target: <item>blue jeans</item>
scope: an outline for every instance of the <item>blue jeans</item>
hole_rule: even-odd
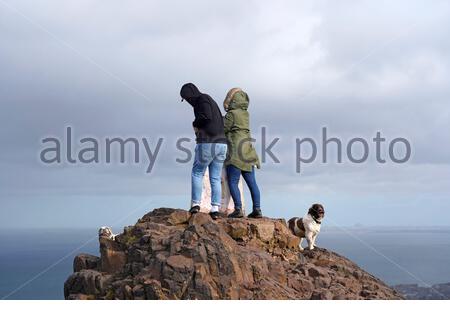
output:
[[[192,170],[191,181],[191,197],[192,203],[200,205],[201,201],[203,178],[207,167],[209,169],[209,177],[211,185],[211,205],[216,206],[221,206],[221,175],[223,164],[227,155],[227,145],[219,143],[200,143],[196,145],[195,152],[195,157]]]
[[[226,168],[227,172],[228,182],[230,192],[234,202],[235,209],[242,209],[242,205],[240,191],[238,185],[240,179],[241,173],[249,189],[251,194],[253,205],[253,210],[260,209],[260,193],[255,177],[255,168],[253,167],[251,172],[243,171],[233,165],[228,165]]]

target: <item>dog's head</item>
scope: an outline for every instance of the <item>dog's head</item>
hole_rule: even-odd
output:
[[[312,216],[315,221],[321,223],[324,218],[325,214],[325,212],[324,207],[320,204],[313,204],[310,209],[309,208],[308,214]]]
[[[114,237],[114,235],[111,228],[109,227],[104,226],[99,229],[98,234],[99,238],[106,238],[110,239]]]

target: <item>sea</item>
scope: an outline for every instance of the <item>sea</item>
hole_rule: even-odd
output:
[[[375,227],[369,228],[360,226],[347,228],[324,228],[318,238],[317,243],[319,247],[324,247],[350,259],[364,269],[389,285],[406,284],[417,284],[424,286],[450,282],[450,228],[391,228]],[[96,229],[79,229],[75,230],[55,229],[35,229],[33,230],[0,230],[0,298],[17,300],[26,299],[38,300],[63,299],[63,283],[72,272],[73,257],[81,252],[99,255],[99,250]]]

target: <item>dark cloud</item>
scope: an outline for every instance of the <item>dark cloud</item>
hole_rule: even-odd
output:
[[[448,127],[449,122],[450,44],[448,37],[450,8],[447,2],[426,3],[419,1],[382,2],[364,1],[289,1],[281,3],[228,1],[222,3],[199,1],[154,2],[146,4],[132,0],[125,8],[120,1],[72,1],[61,3],[45,1],[36,6],[27,1],[15,1],[13,5],[19,12],[4,6],[0,12],[2,47],[0,54],[0,91],[1,193],[4,197],[48,194],[69,195],[144,195],[189,197],[189,165],[177,165],[174,158],[181,153],[175,149],[176,138],[184,136],[192,137],[192,111],[187,104],[180,103],[178,94],[181,84],[191,80],[221,103],[229,87],[240,86],[248,91],[251,101],[252,126],[260,148],[260,128],[267,125],[270,136],[280,136],[281,140],[275,149],[283,164],[267,163],[259,174],[265,193],[290,194],[298,192],[313,195],[320,190],[338,195],[367,194],[388,195],[387,206],[396,194],[408,194],[412,197],[422,193],[437,194],[448,193],[450,159]],[[146,162],[139,165],[44,166],[38,162],[42,138],[51,135],[62,139],[67,125],[73,126],[77,140],[87,135],[101,139],[107,136],[166,138],[152,176],[145,174]],[[346,141],[356,136],[371,140],[378,130],[389,140],[399,136],[407,138],[413,146],[413,155],[410,162],[402,167],[394,164],[378,165],[372,160],[364,165],[315,163],[307,166],[301,176],[295,173],[295,137],[313,137],[319,142],[321,126],[326,126],[330,134]]]

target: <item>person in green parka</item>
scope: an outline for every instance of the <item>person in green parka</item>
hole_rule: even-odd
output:
[[[224,108],[226,112],[224,120],[224,130],[228,143],[229,153],[225,163],[229,188],[233,199],[235,208],[234,212],[228,216],[232,218],[243,218],[244,214],[242,210],[242,205],[240,193],[238,186],[241,174],[250,190],[253,204],[253,211],[247,216],[250,218],[262,218],[260,199],[260,193],[255,176],[255,167],[260,169],[260,164],[257,153],[253,146],[250,132],[248,107],[249,105],[249,97],[241,88],[233,88],[228,93],[224,102]]]

